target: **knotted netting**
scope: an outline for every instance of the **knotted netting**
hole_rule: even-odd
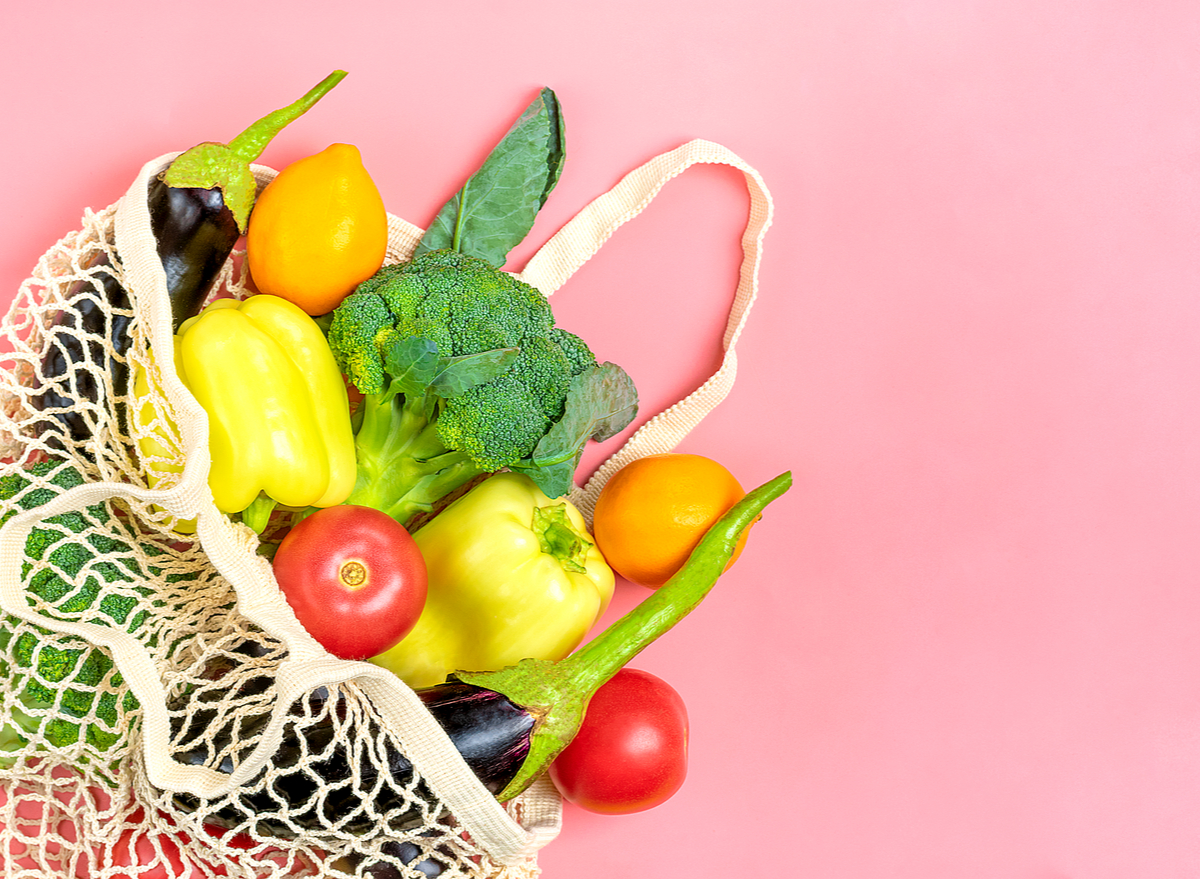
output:
[[[180,382],[173,365],[169,306],[145,203],[146,184],[172,157],[148,164],[122,200],[104,211],[84,214],[81,227],[50,248],[21,287],[0,328],[5,370],[0,376],[0,454],[4,456],[0,540],[0,726],[3,730],[0,858],[7,876],[124,876],[166,867],[167,875],[258,876],[535,876],[537,849],[558,831],[559,799],[546,784],[502,807],[470,771],[416,695],[387,671],[330,657],[302,630],[278,590],[254,532],[214,509],[207,488],[207,422]],[[214,286],[214,295],[241,297],[248,293],[236,252]],[[421,232],[393,217],[390,261],[405,256]],[[274,172],[255,168],[263,186]]]
[[[39,260],[0,324],[0,838],[0,874],[9,877],[284,877],[535,877],[538,851],[561,830],[561,800],[547,778],[502,806],[469,767],[418,694],[381,667],[332,658],[303,630],[277,587],[256,533],[215,509],[208,489],[207,417],[175,373],[171,310],[146,204],[147,185],[175,156],[149,161],[120,202],[92,213]],[[537,252],[518,276],[550,296],[618,229],[644,209],[666,182],[696,163],[727,164],[743,172],[750,198],[741,272],[729,314],[720,369],[691,395],[647,421],[569,499],[588,517],[607,477],[634,458],[669,451],[729,393],[737,374],[736,344],[757,293],[762,243],[772,217],[772,202],[759,174],[719,144],[694,140],[637,168],[579,213]],[[388,263],[408,258],[423,232],[397,217],[389,217]],[[221,272],[212,295],[243,297],[250,292],[236,251]],[[253,166],[261,189],[276,173]]]

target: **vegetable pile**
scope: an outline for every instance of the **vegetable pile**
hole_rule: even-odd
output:
[[[358,423],[355,446],[359,477],[347,501],[381,509],[404,524],[477,476],[508,469],[523,473],[552,498],[567,494],[586,441],[606,439],[623,429],[636,413],[636,393],[626,373],[610,362],[600,366],[582,339],[555,326],[549,304],[542,293],[479,258],[451,250],[435,250],[382,269],[334,309],[328,335],[330,346],[346,376],[364,396],[354,415]]]
[[[558,326],[546,295],[503,269],[508,254],[528,233],[562,171],[565,154],[561,109],[552,90],[543,89],[481,165],[444,205],[410,257],[388,264],[385,204],[355,147],[340,143],[292,164],[258,192],[248,165],[287,123],[308,110],[346,74],[338,70],[297,102],[262,119],[228,145],[203,144],[180,155],[147,194],[174,315],[175,350],[163,354],[209,418],[210,490],[217,509],[248,529],[300,623],[326,651],[343,659],[372,660],[412,686],[482,784],[503,803],[549,772],[571,802],[598,812],[630,812],[658,805],[678,790],[686,773],[687,720],[681,699],[665,681],[625,668],[631,658],[695,608],[741,550],[748,529],[792,483],[787,472],[747,493],[719,464],[719,498],[689,476],[674,476],[670,494],[625,491],[630,478],[612,480],[614,494],[597,505],[596,535],[569,499],[586,444],[614,438],[633,422],[639,405],[634,381],[620,366],[599,360],[583,338]],[[339,823],[340,833],[375,830],[355,812],[357,800],[372,795],[397,834],[424,810],[422,781],[412,800],[413,765],[393,748],[381,765],[347,752],[333,726],[348,710],[337,688],[321,688],[292,706],[276,761],[284,765],[318,753],[313,776],[330,790],[314,804],[314,777],[284,774],[267,790],[231,796],[207,821],[281,838]],[[45,519],[30,534],[24,553],[30,561],[49,559],[25,585],[34,607],[134,631],[147,622],[138,602],[154,598],[141,582],[168,550],[145,543],[102,505]],[[17,750],[35,726],[50,745],[85,741],[101,751],[125,735],[132,704],[70,689],[67,679],[98,682],[117,674],[101,647],[65,651],[40,642],[28,626],[9,652],[25,680],[15,727],[0,732],[0,750]],[[86,480],[74,464],[95,436],[96,377],[70,361],[87,353],[66,345],[42,363],[42,376],[56,383],[34,397],[54,457],[0,476],[0,500],[25,511]],[[230,729],[208,729],[214,715],[176,710],[203,694],[186,686],[170,694],[177,759],[230,774]],[[110,380],[134,388],[133,406],[118,417],[149,423],[142,400],[161,393],[148,374],[125,375],[129,321],[110,320],[98,330],[113,340]],[[583,645],[612,599],[618,573],[653,589],[632,611]],[[214,283],[243,234],[252,290],[234,299]],[[65,335],[93,320],[94,292],[79,292],[51,332]],[[644,717],[652,715],[666,745],[656,753],[620,756]],[[145,461],[177,446],[172,424],[161,425],[133,451]],[[229,679],[227,699],[254,701],[271,685],[263,675]],[[672,528],[671,558],[644,560],[642,543]],[[129,308],[129,295],[111,271],[99,287],[111,307]],[[109,526],[106,540],[76,538],[87,518]],[[689,518],[670,505],[706,504],[705,516]],[[191,540],[196,523],[176,521],[174,539]],[[261,734],[265,716],[236,730],[243,737]],[[226,669],[215,668],[205,685],[219,691]],[[598,693],[605,710],[585,719],[589,701]],[[180,793],[174,806],[196,810],[197,799]],[[420,860],[412,845],[396,855],[403,863]],[[661,703],[656,714],[628,693]],[[261,659],[250,642],[231,649]],[[436,859],[414,864],[429,876]],[[363,876],[383,869],[356,862]],[[144,558],[143,567],[111,559]]]

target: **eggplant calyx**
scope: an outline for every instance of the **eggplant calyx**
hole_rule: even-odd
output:
[[[257,183],[249,167],[279,131],[303,114],[348,74],[345,70],[335,70],[298,100],[259,119],[227,144],[207,142],[196,145],[176,158],[163,175],[164,182],[172,188],[220,189],[227,207],[233,215],[241,232],[246,232],[249,215],[257,193]]]
[[[561,661],[525,659],[513,666],[490,672],[457,672],[452,676],[467,684],[499,692],[536,718],[528,753],[516,775],[496,797],[502,803],[520,794],[545,770],[577,734],[592,695],[635,656],[694,609],[711,590],[731,560],[741,534],[761,517],[763,508],[790,489],[793,479],[789,470],[749,492],[706,532],[681,569],[656,591],[582,647]]]
[[[502,803],[522,793],[569,743],[578,731],[592,693],[579,689],[568,669],[560,662],[545,660],[525,659],[513,666],[490,672],[456,672],[451,677],[468,684],[485,688],[504,695],[535,718],[528,754],[514,777],[496,797]]]
[[[245,232],[249,214],[257,193],[257,182],[247,163],[239,161],[225,144],[207,142],[195,146],[179,156],[171,165],[163,177],[165,184],[176,189],[220,189],[225,205],[231,212],[237,222],[239,231]]]

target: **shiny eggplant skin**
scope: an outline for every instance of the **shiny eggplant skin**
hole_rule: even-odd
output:
[[[378,828],[372,814],[389,814],[389,831],[400,832],[424,823],[436,798],[422,779],[414,783],[413,763],[373,727],[366,729],[366,742],[382,738],[389,779],[379,779],[378,759],[363,751],[358,762],[357,781],[346,748],[337,740],[335,726],[328,716],[341,713],[340,695],[331,695],[327,688],[319,688],[291,710],[296,717],[325,715],[324,722],[286,723],[282,744],[271,761],[277,779],[265,790],[235,796],[227,805],[205,817],[207,822],[223,827],[244,829],[251,825],[259,834],[290,838],[299,830],[313,833],[332,826],[357,835],[367,835]],[[497,692],[453,681],[417,692],[473,772],[491,793],[499,793],[513,778],[527,755],[535,718]],[[173,730],[175,747],[199,740],[216,717],[206,711],[193,712],[191,728]],[[192,750],[176,750],[175,759],[191,765],[207,764],[207,748],[199,747]],[[194,796],[179,793],[174,799],[177,806],[192,812],[201,805]],[[267,714],[254,723],[241,725],[240,736],[246,736],[267,723]],[[227,759],[209,767],[231,773],[234,763]],[[321,781],[327,786],[326,795],[318,801],[316,795]],[[265,679],[252,677],[249,687],[266,686]],[[364,799],[371,799],[371,810],[362,809]],[[276,817],[286,809],[287,819]],[[308,754],[306,767],[299,765]]]
[[[89,408],[81,403],[101,404],[104,397],[103,384],[94,372],[82,367],[75,369],[74,364],[103,363],[116,391],[120,392],[127,380],[129,369],[123,357],[128,348],[130,316],[114,311],[109,318],[102,301],[113,309],[131,310],[129,295],[112,273],[107,255],[100,254],[87,267],[94,281],[77,281],[68,292],[68,307],[59,312],[47,333],[56,341],[46,349],[41,365],[41,373],[45,381],[38,393],[31,398],[32,405],[39,411],[54,409],[62,410],[49,413],[61,426],[71,441],[82,444],[94,434],[94,413],[89,417]],[[70,388],[73,373],[74,396],[57,393],[50,382],[63,381]],[[102,340],[107,336],[117,356],[105,355]],[[49,441],[51,447],[61,450],[62,443],[54,436]]]
[[[403,863],[408,868],[404,873],[389,861],[381,860],[370,862],[361,868],[364,879],[406,879],[414,874],[430,879],[434,879],[441,875],[446,864],[453,862],[453,855],[440,849],[432,856],[422,857],[424,851],[414,842],[387,841],[380,847],[384,854]],[[347,859],[347,872],[354,872],[365,859],[362,855],[353,855]]]
[[[157,244],[157,251],[164,267],[175,329],[184,321],[198,312],[217,275],[231,254],[241,234],[234,216],[226,205],[220,189],[178,188],[169,186],[158,176],[150,183],[148,197],[151,225]]]
[[[31,401],[36,410],[61,409],[49,414],[58,420],[73,443],[84,443],[94,434],[94,423],[83,404],[104,405],[103,384],[81,364],[103,362],[117,394],[123,393],[129,373],[124,357],[131,342],[129,327],[132,317],[113,313],[110,324],[100,300],[111,308],[129,311],[132,307],[129,295],[109,269],[107,256],[99,256],[89,266],[95,282],[78,281],[67,294],[67,307],[59,314],[51,331],[58,341],[44,354],[40,370],[46,383]],[[149,184],[148,199],[152,229],[166,275],[175,328],[198,311],[240,235],[235,218],[225,205],[220,189],[170,188],[159,176]],[[110,339],[114,354],[104,358],[101,343],[94,338],[82,342],[78,334]],[[72,397],[55,391],[49,383],[60,382],[71,388],[73,375]]]
[[[452,680],[416,692],[446,732],[457,750],[474,773],[491,793],[497,794],[505,788],[528,755],[535,717],[498,692]]]

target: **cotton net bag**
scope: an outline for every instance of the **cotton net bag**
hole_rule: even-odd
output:
[[[389,671],[329,656],[298,624],[258,549],[258,535],[216,510],[208,486],[207,418],[174,371],[172,327],[165,277],[150,228],[146,186],[177,154],[148,162],[123,198],[102,212],[92,212],[38,261],[0,325],[0,735],[0,875],[8,877],[373,877],[537,877],[537,852],[561,830],[561,800],[547,778],[503,806],[477,780],[416,694]],[[550,296],[621,226],[641,211],[667,181],[695,163],[723,163],[743,171],[750,197],[741,271],[723,342],[725,354],[719,370],[689,397],[649,420],[570,498],[588,518],[607,476],[637,457],[671,450],[731,389],[736,373],[735,345],[756,294],[762,241],[771,219],[771,199],[758,173],[720,145],[694,140],[644,164],[588,206],[541,248],[518,276]],[[390,215],[387,263],[408,259],[423,230]],[[212,294],[245,297],[240,252],[223,269]],[[128,291],[127,302],[104,294],[105,279]],[[260,190],[276,175],[272,168],[255,165]],[[69,315],[94,310],[86,327]],[[70,368],[50,368],[58,354]]]

